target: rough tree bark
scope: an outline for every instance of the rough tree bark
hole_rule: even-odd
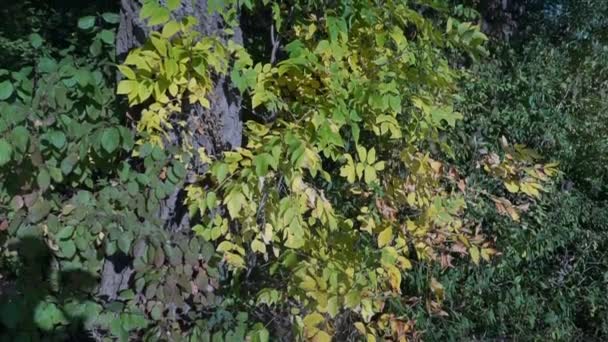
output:
[[[210,96],[211,110],[206,110],[198,105],[185,108],[181,117],[188,121],[186,127],[193,138],[193,148],[204,147],[211,156],[222,151],[240,146],[242,138],[241,97],[225,77],[216,77],[214,89]],[[116,45],[118,61],[123,61],[130,50],[143,44],[150,31],[144,22],[139,19],[140,4],[139,0],[121,0],[120,25],[118,31]],[[183,203],[185,185],[193,180],[197,173],[203,172],[205,165],[195,158],[191,163],[185,184],[161,203],[161,208],[158,214],[164,225],[164,229],[174,233],[187,231],[190,227],[190,221]],[[106,259],[104,263],[99,294],[109,299],[115,299],[118,292],[126,288],[133,271],[128,257],[124,256]],[[199,22],[196,30],[204,36],[215,35],[219,36],[224,24],[220,15],[208,13],[207,0],[195,0],[193,1],[182,1],[180,8],[173,12],[174,18],[178,20],[187,16],[195,16]],[[170,144],[179,144],[180,132],[170,132]],[[243,43],[240,28],[236,27],[233,39],[238,43]],[[141,247],[135,246],[135,255]]]

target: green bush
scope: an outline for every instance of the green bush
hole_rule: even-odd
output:
[[[170,157],[172,151],[144,145],[137,161],[129,158],[134,145],[133,132],[122,113],[127,110],[115,97],[116,71],[114,65],[114,44],[118,15],[108,12],[96,16],[87,16],[71,23],[76,38],[66,37],[66,41],[45,41],[39,36],[30,39],[31,64],[15,70],[0,69],[0,201],[3,207],[0,217],[3,234],[2,260],[4,289],[0,301],[0,321],[3,337],[17,340],[74,338],[116,336],[124,340],[132,333],[155,323],[149,333],[179,329],[178,322],[202,327],[198,330],[209,334],[217,325],[229,333],[239,318],[219,309],[207,316],[219,316],[209,323],[202,320],[206,315],[191,317],[192,313],[220,304],[215,295],[220,276],[212,259],[213,247],[199,238],[166,232],[158,215],[159,206],[185,177],[183,163]],[[139,292],[145,290],[146,298],[137,298],[128,286],[115,298],[96,297],[105,258],[122,258],[135,256],[133,284],[126,284]],[[187,300],[190,310],[170,314],[169,307],[182,307]],[[202,291],[191,293],[190,280]],[[167,175],[163,178],[157,177],[162,171]]]
[[[492,236],[496,236],[497,248],[502,254],[492,265],[475,268],[459,264],[454,269],[422,268],[408,282],[419,293],[429,293],[420,280],[434,275],[445,287],[447,317],[430,318],[418,310],[418,324],[428,340],[499,339],[516,340],[604,340],[608,334],[608,302],[604,294],[608,278],[608,260],[605,252],[608,242],[606,194],[608,140],[604,138],[607,134],[607,100],[603,89],[606,82],[606,38],[603,29],[608,8],[603,1],[564,1],[545,4],[544,11],[528,13],[528,26],[512,43],[494,42],[492,57],[474,66],[471,77],[465,80],[460,104],[466,118],[460,128],[475,138],[463,140],[457,154],[461,168],[471,173],[470,181],[484,181],[475,174],[476,164],[470,162],[479,151],[498,145],[501,136],[535,147],[544,155],[559,162],[563,173],[556,189],[525,216],[520,224],[514,224],[491,212],[492,203],[476,208],[476,213]],[[403,309],[411,315],[416,309]],[[493,186],[485,182],[484,189]]]

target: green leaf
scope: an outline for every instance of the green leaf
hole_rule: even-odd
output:
[[[443,119],[446,121],[450,127],[454,127],[457,120],[463,119],[462,114],[453,111],[453,108],[449,106],[445,106],[441,107],[433,107],[430,113],[431,119],[435,125],[439,125]]]
[[[2,166],[8,163],[11,159],[12,151],[12,147],[8,142],[6,139],[2,138],[1,140],[0,138],[0,166]]]
[[[162,33],[162,37],[166,38],[170,38],[171,37],[175,34],[180,31],[181,27],[181,26],[178,22],[174,21],[169,21],[163,28]]]
[[[181,2],[181,0],[167,0],[167,5],[168,9],[172,11],[176,9],[180,6]]]
[[[94,40],[90,46],[89,49],[89,53],[90,51],[91,55],[95,56],[95,57],[100,55],[102,51],[102,43],[98,40]]]
[[[67,324],[68,322],[62,311],[58,308],[56,304],[47,302],[40,302],[36,307],[34,313],[34,317],[35,326],[44,331],[50,331],[57,325],[63,324]]]
[[[72,171],[74,167],[78,162],[79,158],[77,154],[73,153],[70,153],[61,163],[61,170],[63,174],[67,175]]]
[[[109,153],[111,153],[116,150],[116,149],[119,145],[120,141],[120,136],[119,131],[115,128],[106,128],[103,132],[101,138],[101,144],[104,149]]]
[[[99,34],[101,40],[107,44],[112,45],[115,43],[115,35],[114,31],[103,29]]]
[[[51,143],[54,146],[59,149],[60,149],[65,145],[66,141],[66,137],[64,133],[60,131],[53,131],[49,133],[48,134],[48,139]]]
[[[153,9],[149,20],[148,25],[153,26],[163,24],[167,22],[170,18],[170,11],[166,8],[160,7],[160,6]]]
[[[164,150],[160,147],[158,146],[154,146],[154,147],[151,154],[152,158],[157,161],[161,161],[165,159],[166,157]]]
[[[119,23],[120,19],[120,17],[118,14],[114,13],[107,12],[102,14],[102,17],[104,21],[110,24],[115,24]]]
[[[130,250],[132,241],[132,237],[131,234],[128,234],[122,233],[117,242],[118,247],[123,253],[128,254]]]
[[[50,73],[56,71],[57,67],[57,62],[53,59],[46,57],[44,57],[39,60],[38,67],[39,71],[47,73]]]
[[[0,83],[0,101],[6,100],[7,99],[12,95],[14,91],[14,87],[10,81],[7,80]]]
[[[55,235],[55,238],[58,240],[64,240],[69,239],[73,235],[75,228],[72,226],[67,226],[63,228]]]
[[[86,16],[81,18],[80,18],[78,22],[78,26],[80,29],[87,30],[93,27],[94,27],[95,23],[96,20],[94,16]]]
[[[361,294],[359,291],[355,290],[350,290],[345,297],[345,306],[348,308],[354,308],[358,306],[360,304],[361,300]]]
[[[13,129],[12,134],[12,141],[15,147],[19,152],[23,153],[27,151],[28,144],[29,140],[29,131],[23,126],[18,126]]]
[[[57,244],[63,257],[68,259],[72,259],[76,253],[76,246],[73,240],[58,240]]]
[[[229,170],[227,165],[224,163],[218,163],[214,165],[213,170],[212,170],[218,181],[219,182],[223,182],[226,178],[228,174]]]
[[[258,240],[254,240],[251,245],[252,251],[264,254],[266,254],[266,247],[264,243]]]
[[[79,69],[76,71],[75,78],[76,80],[81,87],[85,87],[89,84],[94,84],[91,73],[87,70],[83,69]]]
[[[37,183],[39,187],[42,191],[47,190],[50,185],[50,175],[46,168],[41,168],[37,176]]]
[[[32,47],[37,48],[41,47],[43,43],[43,40],[41,36],[40,35],[36,33],[33,33],[29,35],[29,40]]]
[[[267,329],[262,326],[257,330],[250,335],[251,337],[251,342],[266,342],[270,341],[270,335]]]
[[[332,296],[328,301],[327,311],[329,315],[333,318],[334,317],[339,313],[340,309],[338,298],[337,296]]]
[[[50,167],[49,169],[49,173],[51,177],[54,181],[59,183],[63,181],[63,174],[62,174],[60,169],[55,167]]]
[[[186,170],[184,166],[181,162],[177,162],[174,164],[172,169],[176,177],[183,179],[186,175]]]
[[[112,335],[117,337],[119,341],[123,342],[124,341],[128,341],[129,333],[124,329],[120,318],[116,318],[111,322],[110,327],[110,331]]]
[[[273,157],[269,154],[267,153],[263,153],[254,157],[253,162],[255,166],[256,175],[261,177],[266,175],[268,172],[268,167],[271,166],[276,169],[276,164],[277,164]]]
[[[47,216],[50,213],[51,207],[48,201],[42,200],[44,199],[40,199],[30,208],[29,217],[30,222],[35,223],[37,223]]]

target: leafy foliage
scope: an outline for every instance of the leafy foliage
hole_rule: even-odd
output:
[[[602,150],[602,120],[603,96],[590,90],[602,84],[603,43],[585,38],[603,24],[601,20],[581,21],[585,7],[567,2],[556,11],[581,24],[568,48],[550,46],[542,37],[518,51],[496,50],[489,60],[475,10],[424,0],[408,2],[243,1],[209,2],[209,11],[220,15],[225,25],[217,35],[200,36],[197,17],[174,18],[181,1],[143,1],[139,19],[151,26],[148,42],[130,52],[123,63],[115,68],[113,47],[119,15],[103,10],[85,13],[60,29],[77,32],[70,40],[53,38],[43,29],[8,45],[7,69],[0,71],[0,217],[3,278],[14,288],[0,302],[0,322],[9,338],[81,338],[78,329],[97,339],[270,340],[276,338],[328,341],[332,339],[453,340],[496,337],[572,339],[580,332],[592,337],[606,336],[606,304],[599,290],[605,282]],[[229,79],[246,100],[245,143],[222,153],[193,148],[191,127],[186,124],[188,109],[197,104],[209,110],[217,99],[210,96],[218,77]],[[194,227],[188,232],[172,232],[162,211],[168,201],[180,201],[182,188]],[[241,45],[235,37],[240,16],[265,17],[271,27],[271,52],[263,33]],[[103,289],[109,259],[129,264],[117,296]],[[193,183],[188,178],[192,158],[207,164]],[[506,139],[534,147],[560,163],[544,163],[537,151]],[[560,27],[552,11],[542,29]],[[555,177],[567,184],[572,178],[577,188],[558,188]],[[577,73],[594,77],[589,85],[572,77]],[[589,58],[574,53],[583,48],[594,53]],[[166,142],[177,131],[180,144]],[[472,74],[461,66],[473,62]]]
[[[261,287],[257,303],[273,306],[281,302],[296,301],[291,313],[300,338],[329,341],[334,331],[330,320],[345,310],[355,313],[368,326],[357,323],[361,333],[371,339],[384,336],[404,337],[409,331],[398,318],[376,320],[375,316],[384,312],[386,300],[400,300],[402,273],[412,267],[411,257],[426,261],[438,259],[437,252],[451,249],[464,251],[478,264],[480,255],[487,260],[495,252],[481,234],[470,231],[471,222],[462,215],[466,205],[461,188],[445,186],[460,180],[454,171],[422,150],[431,143],[441,146],[436,158],[452,154],[449,143],[440,139],[441,133],[462,117],[452,109],[452,95],[458,73],[449,67],[442,50],[463,45],[470,52],[482,52],[483,35],[471,24],[450,20],[444,39],[434,24],[403,4],[389,3],[382,7],[371,4],[361,7],[325,8],[325,17],[298,20],[288,34],[293,40],[285,47],[288,57],[276,63],[255,63],[242,48],[229,40],[226,50],[212,37],[194,44],[190,24],[195,20],[187,17],[181,24],[170,20],[166,10],[147,2],[141,15],[150,25],[165,24],[159,32],[151,34],[149,44],[130,53],[121,69],[128,79],[119,83],[118,92],[128,94],[131,106],[152,98],[152,103],[145,107],[139,134],[160,145],[160,135],[150,134],[149,121],[158,133],[171,128],[165,117],[188,103],[210,107],[206,95],[210,87],[208,69],[225,72],[216,61],[226,58],[225,51],[231,51],[235,58],[232,76],[236,86],[251,97],[251,109],[272,112],[276,120],[266,125],[252,121],[246,122],[247,145],[219,156],[208,156],[203,149],[196,152],[211,165],[199,184],[188,188],[188,201],[191,213],[200,215],[202,222],[193,229],[207,241],[216,241],[217,249],[235,276],[256,266],[246,261],[257,254],[269,262],[263,273],[287,276],[281,287]],[[518,181],[524,193],[537,196],[548,176],[537,166],[531,180],[519,182],[519,166],[508,166],[507,185]],[[339,168],[347,183],[324,170]],[[530,153],[518,146],[518,159],[528,160]],[[409,39],[404,32],[410,24],[416,34]],[[342,10],[350,13],[345,17],[333,16]],[[196,70],[206,65],[205,73]],[[358,246],[352,252],[347,246]],[[188,143],[181,147],[188,152]]]
[[[15,273],[5,273],[6,280],[15,284],[14,294],[3,297],[1,308],[3,325],[11,338],[29,338],[37,335],[36,328],[48,337],[76,336],[78,324],[100,336],[110,334],[123,340],[158,320],[155,328],[170,331],[188,314],[175,313],[175,307],[184,305],[185,300],[193,302],[193,309],[217,304],[213,291],[217,288],[219,275],[213,265],[211,245],[185,236],[170,239],[157,214],[161,203],[184,178],[184,168],[180,162],[169,158],[168,152],[149,144],[141,146],[137,162],[124,159],[134,149],[134,136],[121,113],[122,107],[115,97],[115,70],[110,64],[114,59],[114,32],[118,17],[111,12],[97,16],[84,17],[77,22],[78,27],[86,32],[82,39],[65,49],[38,50],[34,65],[16,71],[2,70],[2,101],[0,105],[0,142],[3,176],[0,185],[0,200],[5,210],[0,216],[3,231],[9,235],[3,241],[3,255]],[[90,300],[97,286],[106,257],[122,258],[126,255],[134,258],[134,288],[121,292],[118,298],[100,298],[95,302]],[[41,283],[50,285],[40,288]]]
[[[603,340],[607,334],[605,315],[607,303],[601,289],[605,284],[607,265],[604,253],[606,243],[605,168],[603,163],[604,125],[603,97],[592,87],[605,81],[602,63],[604,53],[600,47],[605,39],[600,28],[605,19],[606,3],[601,1],[559,1],[546,3],[538,10],[527,13],[527,21],[520,23],[522,34],[508,44],[496,42],[492,57],[474,66],[471,76],[463,82],[462,100],[458,106],[465,116],[462,129],[473,137],[461,138],[461,145],[456,148],[457,163],[469,174],[468,180],[485,189],[493,189],[497,185],[484,179],[471,161],[474,156],[496,148],[500,143],[502,135],[538,148],[541,154],[557,161],[563,174],[549,196],[543,196],[534,207],[521,206],[512,195],[505,196],[518,212],[527,211],[518,224],[493,214],[496,204],[489,201],[483,206],[472,208],[474,216],[484,220],[489,234],[496,237],[496,248],[503,254],[491,265],[474,269],[460,263],[450,270],[420,266],[407,281],[412,292],[423,293],[428,290],[423,281],[431,275],[441,281],[445,289],[447,319],[429,318],[424,310],[402,308],[402,314],[416,315],[419,329],[424,330],[429,340],[497,339],[531,340]]]

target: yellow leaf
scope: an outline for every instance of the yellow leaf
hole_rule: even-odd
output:
[[[136,79],[136,75],[134,71],[129,67],[125,65],[118,65],[118,68],[121,73],[130,80],[134,80]]]
[[[325,321],[325,318],[320,314],[316,312],[312,312],[314,313],[309,314],[304,318],[303,322],[305,327],[308,328],[314,328],[316,327],[321,323]]]
[[[224,199],[223,203],[227,205],[228,211],[232,218],[238,218],[242,209],[247,203],[245,196],[235,187],[228,193]]]
[[[410,192],[407,197],[407,203],[411,206],[415,206],[416,204],[416,194],[414,192]]]
[[[516,193],[519,191],[519,187],[515,181],[505,181],[504,184],[508,191],[512,193]]]
[[[209,100],[205,97],[200,97],[199,99],[198,97],[198,102],[199,102],[201,106],[207,109],[210,109],[210,104]]]
[[[347,162],[347,164],[343,166],[340,170],[341,171],[340,175],[346,178],[349,183],[354,183],[356,179],[356,172],[353,160],[351,156],[347,154],[346,156]]]
[[[265,99],[264,94],[264,93],[259,91],[255,91],[252,97],[252,109],[254,109],[264,102]]]
[[[387,269],[388,270],[389,282],[394,292],[399,293],[401,293],[400,287],[401,279],[401,274],[399,270],[396,267],[392,266],[388,266]]]
[[[542,188],[543,187],[536,183],[522,183],[520,187],[522,192],[526,193],[527,195],[539,198],[540,196],[539,188],[542,189]]]
[[[127,80],[124,80],[120,81],[117,87],[117,94],[122,95],[130,94],[131,93],[135,91],[137,91],[139,83],[137,81]]]
[[[489,262],[490,260],[491,255],[495,254],[497,252],[493,249],[489,248],[482,248],[481,251],[481,256],[485,261]]]
[[[443,301],[444,297],[444,286],[433,277],[432,279],[431,277],[431,282],[430,287],[435,296],[439,301]]]
[[[376,151],[374,147],[373,147],[368,151],[367,156],[367,163],[371,165],[375,163],[376,159]]]
[[[377,180],[377,176],[375,168],[369,165],[366,165],[365,168],[365,183],[370,184]]]
[[[315,335],[312,340],[314,342],[331,342],[332,339],[330,335],[324,331],[320,330]]]
[[[269,243],[272,241],[273,235],[273,227],[271,224],[267,223],[266,222],[264,232],[262,236],[265,243]]]
[[[300,288],[301,288],[306,291],[312,291],[316,290],[317,286],[316,281],[311,277],[307,275],[306,274],[303,278],[303,280],[300,284]]]
[[[153,90],[153,86],[151,85],[147,85],[139,82],[138,86],[138,90],[139,102],[142,103],[146,101],[151,95]]]
[[[384,230],[378,235],[378,247],[381,248],[385,246],[391,241],[392,237],[392,229],[393,228],[389,227]]]
[[[472,246],[469,248],[469,252],[473,262],[477,265],[479,265],[480,258],[480,254],[479,250],[476,246]]]
[[[519,213],[517,210],[508,199],[504,198],[493,198],[493,200],[499,213],[499,214],[509,216],[515,221],[519,221],[520,217]]]
[[[440,173],[442,166],[443,165],[439,162],[435,161],[431,161],[430,164],[431,167],[435,173]]]
[[[364,334],[366,333],[366,329],[364,324],[361,322],[355,322],[354,325],[357,330],[362,334]]]
[[[171,96],[177,96],[179,90],[177,85],[174,83],[172,83],[169,87],[168,89]]]
[[[167,56],[167,47],[166,42],[164,39],[160,39],[154,35],[150,35],[150,40],[153,45],[156,49],[160,55],[160,56],[165,57]]]
[[[361,163],[357,163],[359,164],[356,164],[356,173],[358,178],[360,179],[363,175],[365,167],[365,165]]]
[[[237,254],[226,252],[224,255],[224,259],[231,265],[236,268],[245,268],[245,263],[243,258]]]
[[[399,262],[402,268],[407,270],[412,268],[412,265],[410,260],[402,256],[401,255],[398,259]]]
[[[367,153],[365,147],[361,146],[357,146],[357,151],[359,158],[360,162],[365,162],[367,158]]]
[[[204,147],[200,147],[198,150],[199,157],[202,163],[211,163],[212,161],[210,157],[208,156]]]
[[[258,240],[254,240],[251,244],[251,247],[254,252],[258,252],[264,254],[266,254],[266,248],[265,244]]]

